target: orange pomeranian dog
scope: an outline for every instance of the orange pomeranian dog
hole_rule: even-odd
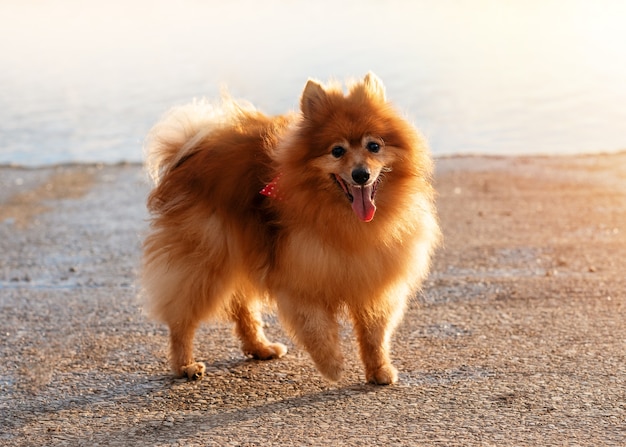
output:
[[[206,366],[193,358],[193,340],[196,329],[204,319],[225,316],[233,321],[245,355],[260,359],[280,358],[288,351],[283,344],[270,342],[264,335],[261,313],[263,303],[274,303],[284,326],[299,345],[309,353],[321,374],[336,382],[344,371],[338,320],[345,315],[351,317],[367,381],[378,384],[396,383],[398,374],[389,357],[390,339],[404,311],[408,298],[415,293],[428,272],[431,255],[440,235],[433,200],[433,190],[430,183],[432,163],[427,146],[415,129],[395,112],[386,99],[382,82],[370,72],[363,80],[350,85],[347,94],[337,85],[324,86],[310,79],[301,95],[300,114],[269,117],[251,107],[226,98],[219,107],[200,102],[175,109],[153,129],[147,143],[147,165],[156,184],[147,201],[152,216],[151,229],[145,241],[142,278],[148,313],[169,325],[173,373],[193,379],[202,378]]]

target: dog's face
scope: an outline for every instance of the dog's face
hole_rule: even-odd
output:
[[[351,141],[347,139],[340,139],[328,145],[326,154],[319,157],[313,161],[314,166],[328,174],[328,178],[337,185],[338,189],[342,191],[358,218],[366,223],[373,219],[376,208],[375,204],[377,189],[384,173],[390,170],[389,152],[385,150],[385,142],[381,136],[365,134]]]
[[[411,145],[403,133],[407,133],[405,123],[392,112],[385,99],[384,88],[380,80],[372,74],[368,74],[363,81],[352,85],[347,96],[338,88],[325,89],[315,81],[309,81],[304,90],[301,101],[301,108],[303,116],[302,135],[308,145],[307,160],[303,160],[309,168],[321,174],[332,187],[332,193],[341,198],[347,206],[351,206],[354,213],[362,222],[369,222],[375,217],[378,188],[385,188],[386,174],[390,174],[402,160],[407,160]]]

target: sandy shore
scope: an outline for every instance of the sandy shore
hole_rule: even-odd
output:
[[[349,363],[347,376],[335,385],[322,380],[305,353],[289,342],[274,318],[269,318],[268,333],[289,345],[290,353],[283,359],[266,363],[244,360],[228,324],[207,324],[200,332],[197,355],[208,364],[208,378],[195,384],[171,378],[166,367],[167,333],[164,327],[145,320],[136,301],[136,272],[147,215],[143,204],[149,187],[139,166],[63,166],[38,169],[0,168],[0,445],[22,446],[41,445],[242,445],[385,445],[508,446],[531,445],[624,445],[626,427],[626,152],[617,155],[543,158],[454,157],[437,160],[438,205],[445,239],[423,293],[412,304],[394,341],[394,357],[401,372],[399,385],[381,388],[365,385],[348,327],[344,344]]]

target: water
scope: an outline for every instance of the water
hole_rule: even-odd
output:
[[[234,96],[249,99],[267,113],[280,113],[296,108],[306,78],[360,77],[371,69],[384,80],[389,98],[414,121],[428,137],[435,155],[466,153],[497,154],[556,154],[610,152],[626,148],[626,2],[557,0],[467,1],[278,1],[229,0],[221,1],[183,0],[175,3],[141,0],[94,2],[74,0],[32,0],[20,2],[0,0],[0,163],[36,165],[66,162],[94,162],[141,161],[143,136],[168,108],[200,96],[216,97],[224,83]]]

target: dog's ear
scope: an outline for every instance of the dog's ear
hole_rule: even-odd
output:
[[[300,104],[301,110],[305,117],[312,117],[320,110],[326,101],[327,95],[321,84],[315,80],[309,79],[303,91]]]
[[[363,82],[364,86],[370,97],[375,98],[379,100],[384,102],[386,99],[385,88],[380,78],[370,71],[366,75]]]

